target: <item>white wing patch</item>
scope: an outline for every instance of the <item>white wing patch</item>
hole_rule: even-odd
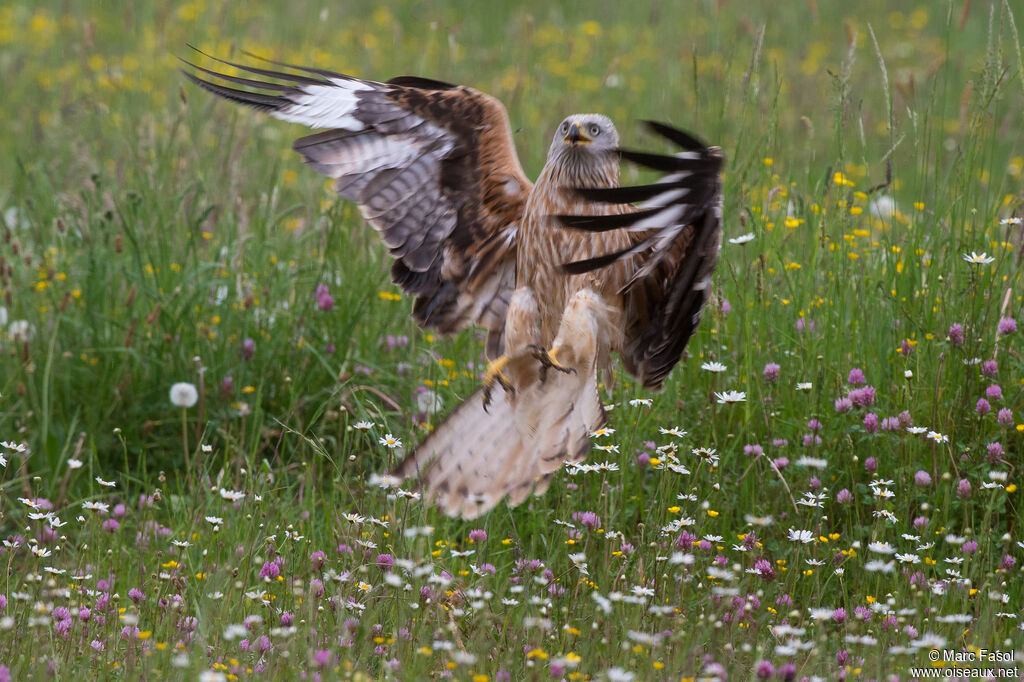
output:
[[[301,87],[302,95],[296,96],[293,104],[271,112],[272,116],[285,121],[303,124],[313,128],[333,128],[354,131],[364,130],[367,126],[353,115],[358,105],[359,93],[376,89],[367,83],[359,81],[331,78],[332,85],[306,85]]]

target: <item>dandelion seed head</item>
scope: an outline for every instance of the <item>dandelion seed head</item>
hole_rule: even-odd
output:
[[[174,406],[186,409],[195,405],[198,400],[198,392],[195,385],[187,382],[179,382],[172,385],[169,394],[170,401]]]

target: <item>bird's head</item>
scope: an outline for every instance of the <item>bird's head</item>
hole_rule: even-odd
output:
[[[591,155],[598,158],[606,158],[609,153],[616,150],[619,140],[615,126],[609,118],[600,114],[574,114],[563,120],[555,132],[548,155],[549,159],[568,154],[581,157]]]

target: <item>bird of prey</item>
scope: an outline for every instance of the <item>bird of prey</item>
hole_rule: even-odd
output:
[[[447,514],[473,519],[508,497],[510,506],[543,492],[562,463],[586,457],[592,433],[607,420],[598,390],[599,372],[608,373],[613,350],[643,386],[657,390],[681,357],[708,297],[721,243],[721,150],[669,125],[647,122],[650,130],[683,149],[668,156],[622,149],[613,122],[601,114],[573,114],[557,124],[540,177],[532,184],[517,159],[508,115],[500,100],[471,88],[408,75],[379,83],[329,71],[273,62],[271,69],[214,60],[259,79],[228,74],[190,64],[189,79],[218,96],[261,110],[276,118],[325,130],[297,140],[293,146],[315,170],[335,180],[336,193],[358,204],[364,218],[378,231],[394,259],[392,279],[415,299],[412,316],[421,325],[448,335],[472,324],[486,328],[489,365],[480,388],[453,411],[391,472],[397,479],[415,477],[426,499],[434,499]],[[661,172],[657,182],[633,187],[619,187],[620,159]]]

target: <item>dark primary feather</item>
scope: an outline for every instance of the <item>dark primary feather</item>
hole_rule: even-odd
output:
[[[515,231],[531,186],[516,158],[505,111],[497,100],[474,90],[426,78],[402,75],[386,83],[361,80],[336,72],[264,60],[281,69],[270,69],[234,63],[205,55],[213,61],[269,80],[230,75],[189,63],[185,75],[199,86],[223,98],[261,110],[282,119],[328,129],[297,140],[293,146],[315,170],[334,179],[338,194],[359,204],[362,214],[380,233],[395,260],[391,279],[414,297],[413,317],[422,324],[449,334],[473,322],[489,329],[489,352],[500,352],[506,308],[514,271]]]
[[[288,103],[286,98],[279,96],[273,96],[231,88],[201,79],[184,70],[184,75],[190,80],[204,89],[228,100],[256,108],[260,110],[275,110]]]
[[[718,147],[708,147],[692,135],[664,124],[648,122],[649,129],[687,150],[679,155],[665,155],[622,150],[623,159],[663,172],[662,178],[654,184],[606,189],[577,189],[577,193],[590,200],[617,203],[643,202],[636,211],[610,216],[558,216],[565,227],[596,232],[618,229],[632,230],[633,242],[624,249],[563,265],[565,272],[578,274],[603,268],[631,257],[634,271],[624,288],[625,330],[621,354],[626,368],[649,388],[658,388],[679,359],[698,324],[703,307],[711,292],[711,274],[716,266],[721,240],[721,190],[720,173],[725,158]]]
[[[705,173],[707,161],[703,159],[687,159],[685,164],[671,164],[667,161],[662,165],[669,166],[672,172],[667,174],[671,178],[654,184],[597,189],[593,188],[581,188],[576,190],[578,195],[592,201],[618,204],[645,201],[664,195],[674,189],[684,190],[688,192],[695,190],[707,190],[707,179]],[[696,204],[701,202],[688,195],[688,203]]]
[[[623,149],[619,150],[620,158],[652,169],[668,173],[678,171],[688,171],[692,172],[701,169],[703,165],[700,157],[683,157]]]
[[[438,90],[450,90],[459,87],[453,84],[433,79],[415,76],[406,75],[393,78],[387,81],[388,84],[406,87],[413,87],[421,89]]]
[[[647,127],[654,132],[689,151],[699,151],[709,147],[703,141],[689,133],[662,123],[648,120],[644,122]]]
[[[647,209],[633,213],[624,213],[588,216],[560,215],[556,216],[565,227],[592,232],[603,232],[630,226],[640,218],[654,216],[662,211],[661,207]]]

